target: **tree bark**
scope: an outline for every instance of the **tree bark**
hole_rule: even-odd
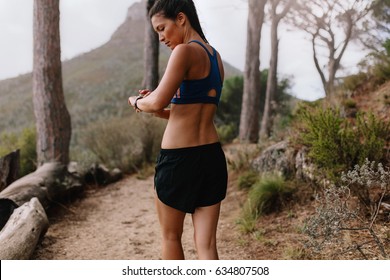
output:
[[[247,142],[256,143],[258,139],[259,131],[260,99],[260,49],[261,33],[264,17],[264,7],[267,1],[268,0],[249,0],[249,10],[247,28],[247,36],[246,59],[244,75],[244,87],[239,132],[239,139],[243,142]]]
[[[145,89],[153,90],[158,87],[159,77],[159,44],[158,34],[154,30],[149,17],[149,12],[151,8],[155,2],[155,0],[147,0],[146,18],[145,31],[144,56],[144,76],[142,84]]]
[[[265,101],[263,115],[261,125],[259,138],[260,140],[268,138],[270,136],[273,123],[273,117],[276,105],[278,104],[275,104],[276,100],[277,86],[278,81],[277,77],[278,65],[279,43],[278,32],[278,27],[280,22],[286,15],[290,9],[290,8],[294,0],[288,0],[285,4],[281,13],[277,13],[278,6],[284,1],[281,0],[271,0],[271,54],[270,63],[267,80],[266,96]]]
[[[58,161],[66,165],[69,161],[69,148],[71,136],[71,125],[70,116],[65,104],[62,81],[61,56],[59,24],[60,14],[58,0],[34,0],[34,14],[33,27],[34,41],[33,78],[33,95],[34,111],[36,119],[37,137],[37,145],[38,167],[47,162]]]
[[[49,224],[48,219],[45,212],[37,198],[32,198],[32,199],[16,209],[14,211],[7,223],[0,233],[0,260],[16,260],[29,259],[34,251],[39,240],[47,231]]]

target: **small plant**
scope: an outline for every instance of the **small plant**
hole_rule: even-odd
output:
[[[333,253],[332,257],[341,257],[345,254],[351,252],[358,252],[364,259],[375,258],[389,258],[383,240],[387,238],[378,233],[378,229],[377,222],[383,200],[389,194],[390,180],[390,170],[385,170],[382,165],[367,161],[363,165],[357,166],[342,176],[342,180],[346,184],[339,187],[333,186],[325,189],[323,195],[317,197],[318,206],[316,210],[316,214],[306,222],[305,232],[309,237],[307,244],[311,251],[316,254],[321,254],[325,248],[331,248]],[[381,195],[375,200],[369,196],[365,196],[366,193],[374,192],[378,193],[378,189]],[[371,211],[370,215],[366,215],[366,211],[360,211],[368,206],[369,203]],[[356,203],[354,193],[358,193],[359,199]],[[364,193],[363,200],[359,193]]]
[[[251,170],[249,171],[248,171],[239,176],[238,181],[238,188],[242,190],[243,189],[248,189],[252,187],[259,179],[259,174]]]
[[[268,175],[260,179],[250,190],[248,195],[248,199],[244,207],[243,211],[246,217],[252,217],[256,218],[264,214],[268,214],[272,212],[279,211],[282,207],[287,199],[292,193],[292,191],[287,185],[283,178],[279,176],[272,176]]]
[[[227,158],[227,160],[228,164],[231,169],[232,170],[238,172],[246,172],[246,171],[251,169],[251,165],[252,159],[257,152],[257,146],[252,146],[250,147],[246,145],[245,146],[241,146],[235,149],[230,150],[229,153],[230,154]]]
[[[319,168],[332,180],[336,180],[339,173],[343,170],[347,170],[358,164],[362,164],[366,158],[372,161],[381,161],[385,160],[384,148],[389,145],[390,126],[390,122],[380,119],[371,113],[366,114],[358,113],[355,123],[341,117],[339,111],[334,109],[312,108],[307,106],[300,109],[298,115],[301,121],[300,132],[296,142],[309,147],[309,151],[308,155]]]
[[[351,99],[345,99],[347,100],[343,100],[343,102],[342,102],[345,108],[346,107],[348,109],[355,109],[357,106],[357,104],[355,100]]]
[[[27,128],[22,131],[21,134],[6,134],[1,135],[0,140],[0,156],[2,156],[16,150],[20,149],[20,170],[19,174],[21,177],[33,172],[36,168],[37,155],[36,152],[36,133],[35,129],[31,128]]]

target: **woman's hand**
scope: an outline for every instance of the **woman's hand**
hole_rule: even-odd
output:
[[[139,95],[143,96],[144,97],[148,97],[146,96],[150,95],[151,91],[147,89],[142,89],[144,90],[139,90]]]
[[[136,106],[137,99],[138,100],[147,97],[149,94],[150,96],[151,91],[147,89],[142,89],[144,90],[139,90],[139,95],[137,96],[132,96],[128,98],[128,104],[134,108],[134,111],[135,109],[137,113],[142,111]]]
[[[135,101],[138,96],[132,96],[128,98],[128,105],[133,107],[135,110]]]

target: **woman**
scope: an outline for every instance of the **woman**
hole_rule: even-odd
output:
[[[221,201],[226,197],[227,173],[226,162],[213,121],[221,93],[224,75],[223,67],[220,55],[209,45],[202,31],[194,4],[192,0],[157,0],[149,13],[154,30],[159,34],[159,40],[172,50],[165,73],[157,89],[152,92],[148,90],[140,90],[140,95],[129,97],[129,103],[135,110],[154,114],[159,117],[169,119],[162,141],[161,150],[157,160],[155,179],[156,205],[158,216],[162,231],[162,259],[184,259],[184,255],[181,240],[185,215],[191,212],[194,229],[194,240],[199,259],[218,259],[216,236]],[[165,108],[171,103],[170,109]]]

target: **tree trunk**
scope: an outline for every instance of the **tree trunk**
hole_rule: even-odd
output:
[[[9,154],[0,159],[0,192],[17,179],[19,175],[19,168],[20,154],[19,150],[12,152]]]
[[[261,125],[259,138],[260,140],[268,138],[270,136],[273,123],[275,107],[277,106],[276,101],[277,86],[278,82],[277,76],[278,64],[279,45],[278,32],[278,27],[281,20],[286,16],[290,9],[294,1],[295,0],[271,0],[271,6],[270,10],[271,16],[271,54],[270,63],[267,80],[266,96],[262,120]],[[279,13],[277,12],[278,8],[281,4],[284,4],[283,10]]]
[[[142,84],[145,89],[153,90],[158,87],[159,75],[159,43],[158,34],[154,30],[149,17],[149,12],[155,1],[156,0],[147,0],[146,18],[145,31],[144,56],[144,76]]]
[[[275,96],[277,88],[277,74],[278,52],[278,43],[279,45],[278,36],[278,20],[273,18],[271,26],[271,52],[270,65],[268,73],[267,82],[266,95],[264,108],[261,125],[260,132],[260,137],[259,135],[260,140],[264,140],[270,136],[273,120],[272,121],[273,110],[272,105],[275,100]]]
[[[34,18],[33,22],[34,46],[33,73],[33,91],[34,111],[36,119],[37,137],[37,146],[38,166],[50,161],[58,161],[66,165],[69,161],[69,148],[71,136],[71,127],[70,116],[65,104],[62,81],[61,57],[59,23],[59,0],[34,0]]]
[[[34,251],[39,240],[47,231],[49,224],[48,219],[45,212],[37,198],[32,198],[32,199],[16,209],[14,211],[7,223],[0,233],[0,260],[16,260],[29,259]]]
[[[260,100],[260,50],[261,30],[264,18],[264,7],[267,0],[249,0],[249,9],[247,29],[246,61],[244,75],[244,88],[242,106],[240,119],[239,136],[240,141],[256,143],[258,139],[259,131]]]

